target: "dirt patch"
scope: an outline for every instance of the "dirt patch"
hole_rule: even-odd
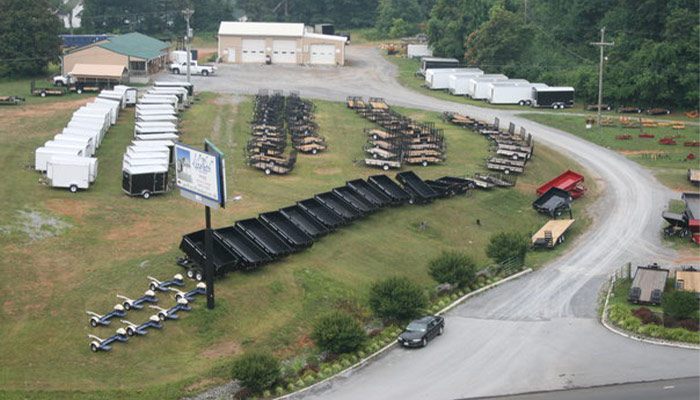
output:
[[[13,224],[0,227],[3,233],[18,232],[23,233],[33,241],[37,241],[60,235],[64,231],[73,226],[65,222],[52,216],[36,211],[30,211],[18,210],[16,219]]]
[[[152,218],[141,217],[133,221],[125,221],[119,225],[107,231],[105,235],[105,239],[116,246],[111,249],[115,250],[114,257],[118,259],[127,258],[131,257],[135,254],[161,254],[168,251],[172,248],[172,242],[164,239],[174,232],[173,227],[168,224],[165,220],[158,224],[153,223]]]
[[[209,347],[200,353],[200,356],[206,358],[211,359],[226,358],[230,358],[237,354],[241,352],[241,348],[240,344],[236,342],[229,341],[227,342],[221,342],[213,345]]]
[[[196,381],[184,388],[186,392],[200,392],[215,385],[221,384],[223,381],[217,379],[209,378],[203,378],[203,379]]]
[[[341,169],[339,168],[327,168],[325,169],[316,169],[313,171],[315,174],[322,175],[331,175],[341,173]]]
[[[60,111],[71,110],[76,110],[82,106],[93,100],[93,98],[80,98],[82,99],[55,102],[43,104],[35,104],[18,107],[7,108],[0,110],[0,118],[21,118],[30,117],[35,118],[48,116]]]
[[[679,252],[679,258],[673,261],[674,263],[683,265],[694,264],[695,266],[700,265],[700,254],[698,254],[697,247],[690,249],[684,249]]]
[[[84,221],[85,216],[88,215],[94,206],[84,202],[73,200],[65,200],[54,199],[46,201],[46,206],[52,211],[59,214],[73,218],[76,222],[80,222]]]

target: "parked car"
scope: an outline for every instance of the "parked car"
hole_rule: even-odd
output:
[[[672,112],[668,109],[662,108],[651,108],[646,110],[645,109],[645,113],[649,115],[667,115],[671,113]]]
[[[409,323],[397,339],[400,344],[406,347],[423,347],[427,346],[428,342],[435,337],[441,335],[444,331],[445,322],[443,317],[439,316],[424,316]]]
[[[618,113],[641,113],[642,111],[640,108],[636,107],[619,107],[617,110]]]
[[[207,76],[215,73],[216,69],[213,65],[199,65],[197,61],[190,61],[190,74],[200,74],[203,76]],[[186,73],[187,69],[187,62],[183,63],[177,64],[171,64],[170,67],[172,73],[177,74]]]
[[[597,104],[588,104],[590,105],[586,105],[585,109],[589,111],[597,111],[599,105]],[[600,104],[601,111],[602,110],[608,111],[612,110],[612,106],[608,104]]]

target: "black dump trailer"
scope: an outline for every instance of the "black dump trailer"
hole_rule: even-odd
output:
[[[309,214],[297,205],[292,206],[280,209],[279,212],[307,234],[313,238],[317,239],[329,233],[329,229],[313,216]]]
[[[287,242],[294,251],[299,251],[311,247],[315,240],[303,230],[296,225],[288,218],[279,211],[260,213],[259,218],[268,228],[276,233]]]
[[[347,181],[346,185],[356,193],[363,198],[378,207],[384,207],[392,204],[392,199],[379,190],[374,187],[366,181],[361,179],[355,179],[357,180]]]
[[[403,172],[397,173],[396,178],[411,195],[411,202],[420,203],[425,203],[433,200],[438,197],[438,194],[417,175],[412,171],[407,171]]]
[[[124,167],[122,173],[122,189],[128,196],[141,196],[147,199],[153,194],[166,193],[168,188],[168,168],[165,166],[155,165],[153,166],[146,166]]]
[[[574,106],[574,97],[575,89],[572,87],[533,87],[532,91],[533,107],[546,108],[558,108],[562,109]]]
[[[571,212],[571,204],[572,198],[571,194],[567,191],[556,187],[552,187],[536,199],[533,203],[533,208],[537,211],[548,215],[554,218],[560,216],[567,211]]]
[[[399,204],[409,202],[411,199],[411,195],[389,177],[385,175],[381,174],[380,175],[376,175],[368,177],[368,182],[375,188],[390,198],[394,204]]]
[[[204,269],[206,260],[205,243],[205,230],[200,230],[183,236],[179,248],[186,254],[186,261],[179,264],[186,268],[186,275],[191,278],[201,281],[204,276]],[[236,253],[235,253],[218,238],[212,234],[214,257],[213,257],[215,276],[221,276],[234,269],[238,265],[240,260]]]
[[[341,217],[347,221],[352,221],[360,218],[364,216],[364,213],[357,209],[355,207],[348,203],[335,193],[331,192],[326,192],[315,195],[314,198]]]
[[[318,220],[325,226],[332,230],[342,226],[346,224],[345,219],[328,208],[318,200],[314,198],[307,199],[297,202],[298,206]]]
[[[243,269],[251,269],[272,261],[272,258],[261,248],[250,239],[242,232],[233,226],[226,227],[214,230],[213,234],[235,253],[240,257],[240,264]]]
[[[377,210],[379,207],[363,197],[348,186],[333,188],[332,192],[340,197],[345,201],[350,204],[357,209],[364,213],[372,212]]]
[[[443,198],[448,197],[453,195],[450,189],[451,184],[435,180],[425,180],[424,182],[432,189],[436,192],[438,198]]]
[[[453,195],[466,193],[470,190],[475,188],[476,186],[475,182],[471,179],[463,178],[449,176],[445,176],[435,180],[438,182],[450,184],[450,187]]]
[[[246,234],[251,239],[261,248],[273,258],[278,258],[286,256],[292,252],[292,248],[287,244],[285,240],[280,237],[275,233],[266,227],[263,222],[256,218],[252,218],[250,219],[242,220],[235,222],[235,227]]]

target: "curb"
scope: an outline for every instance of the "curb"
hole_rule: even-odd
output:
[[[700,350],[700,345],[690,344],[682,342],[677,342],[652,338],[623,330],[623,329],[617,327],[608,321],[608,309],[609,299],[615,279],[613,275],[610,280],[610,285],[606,297],[603,313],[600,320],[603,326],[610,331],[626,338],[650,344],[671,347],[698,350]]]
[[[274,400],[284,400],[292,398],[292,397],[308,391],[345,374],[350,371],[361,368],[367,365],[369,361],[377,357],[393,347],[397,346],[397,341],[395,340],[389,344],[351,366],[331,376],[299,390],[279,397],[275,397]],[[436,313],[438,315],[443,314],[450,310],[469,298],[497,286],[520,277],[533,271],[531,267],[522,271],[472,292],[468,293],[452,302],[452,303]]]

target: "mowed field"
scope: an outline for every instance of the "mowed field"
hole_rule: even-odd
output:
[[[182,271],[174,262],[182,234],[203,228],[203,209],[174,192],[149,199],[130,198],[121,191],[121,156],[133,135],[133,109],[124,110],[98,150],[99,177],[90,190],[74,193],[37,184],[39,174],[23,166],[33,163],[33,150],[64,128],[73,111],[90,99],[71,96],[60,101],[0,108],[0,164],[5,172],[0,188],[0,398],[174,398],[228,380],[231,360],[250,349],[270,350],[284,360],[314,352],[308,336],[310,323],[322,312],[341,306],[368,318],[366,299],[369,285],[379,279],[393,275],[408,276],[427,288],[434,286],[426,271],[426,262],[445,248],[466,251],[482,265],[489,263],[483,251],[490,234],[506,230],[532,233],[548,220],[531,209],[535,188],[567,168],[587,173],[571,161],[541,146],[514,189],[483,190],[422,206],[407,206],[385,209],[319,240],[312,248],[248,273],[234,272],[216,283],[217,310],[207,311],[200,296],[190,312],[143,337],[132,338],[128,343],[116,343],[109,353],[91,354],[87,334],[107,338],[122,324],[115,318],[108,327],[90,328],[85,310],[107,313],[117,302],[116,294],[137,298],[147,289],[147,275],[165,280]],[[341,185],[348,180],[380,173],[355,163],[366,140],[361,129],[373,125],[339,103],[317,101],[316,119],[331,148],[316,156],[300,155],[293,173],[286,176],[269,176],[246,166],[243,154],[253,103],[248,97],[227,97],[204,93],[200,101],[182,115],[182,142],[199,146],[207,137],[227,154],[228,197],[241,196],[241,200],[213,213],[213,225],[219,227],[275,209]],[[446,132],[448,149],[445,165],[413,168],[421,177],[460,176],[482,171],[488,142],[477,134],[441,122],[436,113],[400,109],[418,120],[433,121]],[[589,195],[574,204],[577,222],[563,247],[551,252],[530,253],[527,264],[538,267],[573,244],[590,221],[582,211],[593,201],[597,188],[593,179],[588,179]],[[138,323],[146,321],[152,310],[131,310],[125,319]],[[167,308],[174,304],[174,297],[159,292],[159,305]],[[418,230],[420,222],[427,222],[427,229]]]

